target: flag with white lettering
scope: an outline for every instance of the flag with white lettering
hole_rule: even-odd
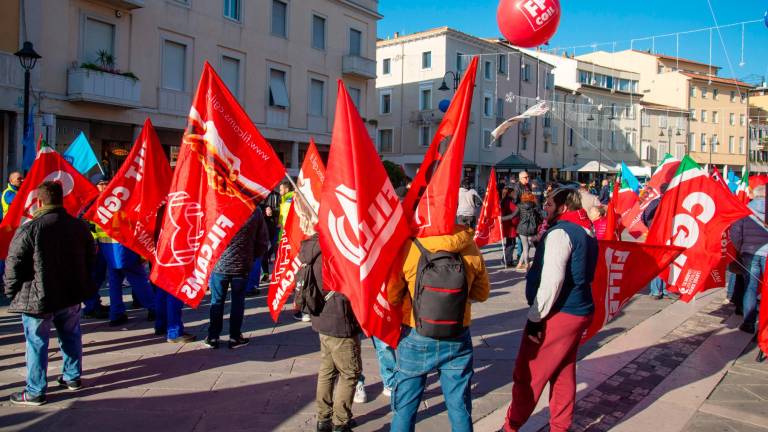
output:
[[[153,282],[190,306],[196,307],[204,296],[210,275],[216,263],[236,233],[254,212],[259,201],[263,200],[285,175],[285,169],[274,151],[207,61],[189,113],[188,123],[173,176],[162,226],[157,243],[155,264],[150,277]]]
[[[681,247],[644,244],[634,242],[614,241],[604,241],[599,241],[599,256],[592,287],[592,295],[595,306],[595,312],[590,326],[582,336],[581,343],[585,342],[597,333],[620,312],[624,305],[638,292],[642,289],[680,254],[685,250]]]
[[[0,225],[0,259],[4,259],[7,255],[9,245],[17,228],[33,219],[36,212],[39,208],[37,198],[37,186],[46,181],[52,181],[61,183],[63,191],[63,205],[69,214],[77,216],[89,202],[93,201],[98,195],[98,190],[81,174],[58,153],[50,147],[42,146],[27,175],[10,206]]]
[[[492,167],[484,200],[481,209],[480,215],[478,219],[477,228],[474,235],[474,239],[478,247],[482,247],[489,244],[502,241],[501,220],[501,212],[497,187],[495,169]]]
[[[300,221],[294,209],[297,200],[306,200],[309,208],[317,214],[319,210],[319,202],[323,183],[325,179],[325,167],[313,139],[310,139],[309,146],[297,180],[298,190],[294,197],[285,221],[285,227],[281,236],[276,255],[276,259],[268,291],[267,304],[272,318],[276,323],[280,312],[295,287],[295,273],[302,264],[298,256],[301,242],[308,237],[300,228]]]
[[[150,261],[155,259],[155,244],[154,235],[157,223],[158,210],[165,202],[171,182],[172,171],[150,119],[147,118],[140,134],[120,169],[84,216],[98,225],[113,239]]]

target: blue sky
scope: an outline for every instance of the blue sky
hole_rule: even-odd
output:
[[[624,0],[606,1],[584,0],[561,0],[562,15],[558,31],[550,42],[550,47],[569,47],[604,42],[616,42],[616,50],[629,49],[629,40],[650,36],[681,32],[714,26],[713,18],[706,0]],[[500,37],[496,22],[497,0],[379,0],[379,11],[385,16],[378,24],[378,37],[391,36],[394,32],[409,33],[446,25],[473,35],[488,37]],[[722,67],[721,76],[756,79],[755,75],[768,77],[768,29],[762,22],[745,25],[743,66],[739,66],[742,60],[742,26],[721,29],[725,50],[716,30],[712,35],[712,63]],[[719,25],[762,19],[768,5],[766,0],[710,0]],[[700,32],[679,36],[679,56],[707,63],[709,59],[709,32]],[[655,47],[657,52],[676,56],[676,38],[672,37],[656,38]],[[639,41],[634,44],[635,49],[651,49],[651,41]],[[577,55],[589,52],[593,48],[578,48]],[[609,51],[613,49],[613,43],[596,48]],[[727,65],[726,50],[734,70]]]

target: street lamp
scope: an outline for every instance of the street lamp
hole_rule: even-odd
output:
[[[450,90],[446,82],[446,77],[451,74],[453,78],[453,89],[454,93],[457,90],[461,76],[461,72],[456,73],[452,71],[447,71],[444,75],[441,85],[438,90],[442,91],[446,91]]]
[[[14,55],[18,57],[21,65],[25,72],[24,79],[24,128],[23,128],[25,136],[28,132],[29,101],[30,85],[30,72],[35,67],[37,60],[42,57],[35,51],[31,42],[25,41],[21,50],[17,51]]]
[[[667,127],[668,145],[667,151],[669,154],[673,154],[672,149],[672,128],[673,127],[669,126]],[[678,136],[682,136],[681,129],[677,128],[675,134],[673,135]],[[665,136],[664,131],[664,129],[661,129],[659,133],[659,137],[663,137]],[[658,161],[658,156],[657,158],[657,163]]]

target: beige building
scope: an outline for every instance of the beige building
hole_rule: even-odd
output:
[[[0,129],[4,172],[20,166],[21,150],[23,72],[13,53],[28,39],[42,57],[32,75],[32,99],[37,133],[42,131],[49,141],[62,151],[81,130],[86,133],[95,151],[111,171],[116,170],[146,117],[150,117],[171,157],[175,154],[204,62],[211,63],[288,167],[296,171],[310,137],[314,137],[322,153],[328,153],[338,79],[343,79],[374,136],[375,92],[375,49],[377,22],[380,18],[377,0],[265,0],[261,1],[221,0],[4,0],[0,6]]]
[[[687,139],[688,153],[700,164],[728,165],[730,169],[740,169],[745,165],[747,156],[747,113],[746,94],[753,87],[746,83],[717,76],[719,67],[686,59],[633,50],[611,53],[600,51],[583,55],[577,58],[607,66],[619,64],[640,74],[640,91],[645,102],[677,108],[689,112]]]
[[[377,141],[380,153],[383,158],[403,166],[407,175],[414,176],[444,114],[440,108],[453,98],[456,76],[462,77],[473,56],[480,55],[474,92],[471,119],[467,136],[464,162],[465,174],[479,185],[485,184],[491,167],[512,155],[519,163],[514,170],[537,167],[544,170],[541,174],[545,179],[550,173],[549,169],[559,167],[559,157],[556,152],[551,122],[541,117],[522,122],[508,131],[500,140],[492,142],[490,134],[502,121],[520,113],[541,100],[550,100],[554,92],[552,65],[521,52],[517,49],[494,41],[485,40],[445,27],[407,35],[397,35],[377,43],[377,64],[378,76],[376,82],[378,106],[377,118],[378,122]]]
[[[768,86],[763,82],[761,86],[751,91],[749,95],[749,138],[750,160],[750,171],[768,172]]]

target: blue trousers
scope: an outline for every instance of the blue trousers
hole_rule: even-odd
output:
[[[106,261],[101,253],[96,254],[96,261],[92,273],[92,278],[97,289],[97,291],[94,296],[84,301],[84,305],[83,312],[87,314],[92,312],[101,305],[101,297],[99,292],[106,278],[107,266]]]
[[[49,314],[35,315],[22,314],[22,321],[26,342],[27,381],[25,391],[31,396],[45,395],[47,388],[48,351],[49,346],[50,332],[52,325],[56,328],[63,360],[63,377],[65,381],[80,379],[82,371],[82,339],[80,325],[80,305],[78,304]]]
[[[165,332],[168,339],[174,339],[180,336],[184,333],[184,328],[182,320],[182,314],[183,302],[175,297],[169,294],[160,287],[155,287],[155,303],[156,311],[155,330],[159,332]]]
[[[765,271],[766,257],[762,256],[746,255],[742,257],[744,266],[749,269],[749,274],[744,276],[746,288],[744,293],[743,302],[743,315],[744,319],[743,323],[748,325],[755,326],[757,322],[758,314],[758,300],[760,296],[759,289],[762,278]]]
[[[661,294],[666,295],[670,294],[666,287],[666,283],[659,277],[655,277],[650,283],[650,296],[657,296]]]
[[[252,266],[249,274],[245,292],[250,293],[254,291],[259,288],[261,275],[262,271],[262,257],[257,257]]]
[[[395,387],[391,399],[391,407],[394,414],[391,423],[391,431],[403,432],[415,430],[416,415],[424,392],[428,373],[434,369],[438,371],[452,432],[467,432],[472,431],[470,382],[473,375],[473,349],[469,328],[456,339],[434,339],[422,336],[409,327],[404,327],[396,355]]]
[[[224,305],[229,287],[232,289],[229,327],[230,333],[230,338],[234,337],[238,337],[242,335],[241,330],[244,314],[245,298],[245,291],[247,280],[247,276],[241,275],[232,275],[213,272],[210,281],[211,294],[210,323],[208,333],[209,339],[218,339],[223,329],[223,323]]]
[[[155,310],[153,293],[145,269],[139,261],[129,266],[119,269],[107,268],[109,284],[110,304],[109,320],[114,320],[122,314],[124,314],[126,309],[123,300],[123,281],[127,279],[134,293],[143,306],[149,310],[153,311]]]
[[[394,350],[379,339],[372,335],[372,342],[376,352],[379,363],[380,373],[384,387],[390,389],[390,390],[394,388],[395,380],[396,358]]]

